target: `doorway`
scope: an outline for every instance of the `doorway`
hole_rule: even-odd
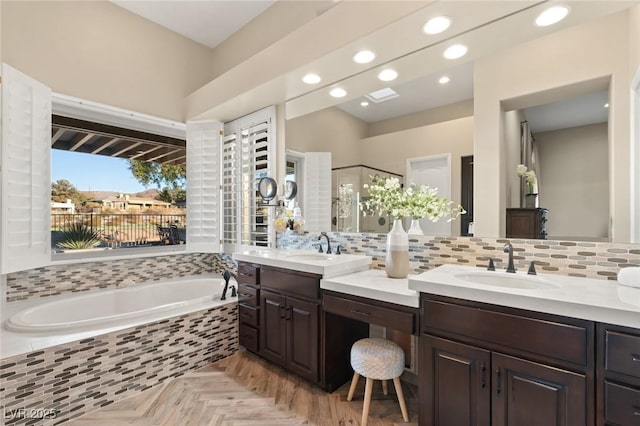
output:
[[[418,186],[424,185],[438,189],[438,196],[451,199],[451,153],[439,155],[414,158],[407,159],[407,176],[405,184],[414,184]],[[420,220],[420,225],[423,230],[425,235],[432,236],[451,236],[451,223],[445,220],[441,220],[435,223],[426,218]]]

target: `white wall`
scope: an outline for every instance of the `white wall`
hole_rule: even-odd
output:
[[[610,78],[610,92],[611,100],[609,133],[610,183],[611,187],[610,208],[613,219],[612,241],[628,241],[630,236],[630,173],[629,34],[629,12],[625,12],[606,17],[598,21],[575,27],[532,41],[478,60],[474,68],[475,156],[475,190],[474,221],[477,235],[505,235],[506,175],[516,170],[505,170],[504,109],[524,108],[535,104],[528,104],[536,93],[590,80]]]
[[[458,119],[363,139],[361,143],[362,157],[363,164],[400,174],[406,176],[406,159],[412,158],[451,153],[451,198],[456,202],[460,203],[461,193],[461,162],[460,157],[474,154],[473,145],[474,117],[466,117]]]
[[[1,33],[3,61],[49,86],[56,92],[161,117],[183,121],[183,101],[185,96],[207,82],[210,72],[210,49],[140,17],[107,1],[2,1]]]
[[[608,135],[607,122],[591,125],[534,134],[538,149],[540,173],[539,202],[540,206],[549,209],[547,231],[550,239],[595,239],[607,241],[609,220],[608,151]]]
[[[332,168],[362,164],[360,141],[367,133],[367,124],[337,108],[329,108],[317,112],[286,121],[286,149],[302,152],[332,152]]]
[[[632,93],[632,104],[631,115],[633,123],[632,138],[631,173],[631,182],[633,182],[631,189],[632,209],[632,242],[640,243],[640,4],[630,10],[630,38],[629,49],[630,65],[629,72],[633,82]]]

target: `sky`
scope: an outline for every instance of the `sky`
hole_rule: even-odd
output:
[[[128,163],[125,159],[60,150],[52,149],[51,177],[53,182],[62,179],[69,180],[79,191],[112,191],[122,193],[138,193],[147,189],[134,179],[128,168]]]

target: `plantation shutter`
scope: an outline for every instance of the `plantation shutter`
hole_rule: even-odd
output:
[[[187,122],[187,139],[186,143],[187,151],[187,250],[193,252],[219,253],[221,248],[220,242],[221,236],[220,185],[221,159],[220,149],[222,124],[218,122],[209,121],[205,122]]]
[[[2,249],[0,270],[2,274],[44,266],[51,262],[50,201],[51,181],[50,174],[51,117],[51,89],[11,67],[2,63],[2,137],[0,166],[1,170],[1,227],[0,236]]]
[[[331,231],[331,152],[305,152],[304,177],[305,188],[304,195],[304,201],[305,211],[302,212],[305,219],[305,230],[311,232]]]
[[[275,107],[269,107],[225,124],[225,135],[223,143],[223,194],[224,228],[223,243],[225,252],[233,252],[244,246],[268,247],[272,245],[275,237],[271,225],[273,209],[264,205],[257,191],[257,184],[260,178],[268,176],[273,177],[275,173]]]

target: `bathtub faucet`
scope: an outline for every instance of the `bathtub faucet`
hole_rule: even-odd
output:
[[[229,281],[232,275],[236,281],[237,283],[237,275],[234,273],[227,270],[225,270],[222,275],[225,281],[225,285],[223,290],[222,295],[220,300],[226,300],[226,294],[229,287]],[[234,286],[231,286],[231,297],[235,297],[237,294],[236,295],[236,290]]]

